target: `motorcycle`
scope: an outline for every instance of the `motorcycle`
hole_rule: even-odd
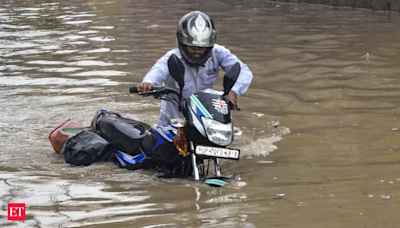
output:
[[[236,62],[226,73],[223,80],[223,92],[216,91],[210,89],[193,94],[186,100],[182,95],[184,84],[184,75],[185,69],[182,62],[173,54],[168,61],[169,73],[179,85],[179,90],[162,86],[154,86],[151,91],[139,92],[136,87],[130,87],[130,93],[141,95],[151,95],[155,98],[171,101],[178,107],[184,118],[171,119],[169,124],[157,124],[150,126],[137,120],[126,119],[117,113],[112,113],[102,110],[96,115],[91,126],[93,131],[100,135],[108,141],[116,144],[118,149],[114,161],[122,168],[133,169],[146,168],[150,169],[157,168],[160,172],[155,177],[184,177],[193,176],[195,181],[199,182],[201,178],[206,178],[203,182],[211,186],[219,187],[224,186],[232,180],[221,175],[220,159],[240,160],[240,150],[227,148],[233,141],[235,133],[229,101],[225,98],[235,83],[240,72],[240,64]],[[214,165],[215,177],[207,178],[212,161]]]

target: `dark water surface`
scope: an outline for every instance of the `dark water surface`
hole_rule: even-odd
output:
[[[400,118],[400,16],[396,13],[382,13],[363,10],[340,9],[323,6],[287,4],[259,1],[179,1],[80,0],[62,1],[36,0],[4,0],[0,10],[0,107],[2,114],[0,121],[0,227],[262,227],[330,228],[337,227],[400,227],[400,197]],[[214,19],[218,33],[218,43],[230,49],[253,70],[254,80],[248,92],[238,100],[243,111],[234,113],[235,124],[245,131],[232,146],[241,148],[243,155],[239,162],[223,162],[223,173],[237,181],[228,187],[217,189],[195,183],[190,179],[157,180],[150,178],[155,172],[122,170],[112,163],[101,163],[82,168],[71,167],[64,162],[63,156],[54,153],[47,138],[54,128],[69,118],[87,126],[98,108],[120,112],[129,111],[148,123],[156,123],[160,101],[129,95],[128,87],[140,81],[155,61],[167,51],[176,46],[175,31],[179,18],[191,9],[205,11]],[[7,203],[26,203],[28,220],[22,222],[7,221]],[[216,89],[222,89],[220,81]]]

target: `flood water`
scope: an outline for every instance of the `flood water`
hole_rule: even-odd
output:
[[[275,2],[223,0],[218,1],[82,0],[59,1],[41,0],[4,0],[0,10],[0,148],[0,227],[7,227],[212,227],[293,227],[297,228],[376,227],[400,227],[400,118],[400,14],[301,4],[284,4]],[[214,188],[185,179],[152,179],[153,171],[131,171],[120,169],[113,163],[100,163],[85,167],[72,167],[65,163],[63,156],[54,152],[47,138],[53,129],[68,119],[87,126],[99,108],[120,112],[129,111],[148,124],[158,120],[159,100],[129,95],[128,87],[139,82],[159,57],[176,46],[176,28],[180,17],[192,10],[200,10],[209,14],[216,24],[219,44],[228,48],[252,69],[254,78],[248,92],[239,98],[240,112],[233,113],[235,124],[243,129],[242,138],[236,138],[233,147],[242,149],[242,156],[239,162],[222,162],[222,173],[236,181],[225,188]],[[26,203],[26,221],[7,221],[7,203]],[[219,80],[215,88],[223,89]]]

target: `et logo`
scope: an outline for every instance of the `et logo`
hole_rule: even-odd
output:
[[[8,220],[25,220],[25,203],[8,203]]]

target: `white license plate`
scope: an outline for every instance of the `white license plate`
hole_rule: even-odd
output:
[[[213,157],[217,157],[222,158],[239,160],[240,152],[240,150],[234,149],[230,149],[214,147],[204,146],[196,146],[195,152],[197,155],[201,155]]]

